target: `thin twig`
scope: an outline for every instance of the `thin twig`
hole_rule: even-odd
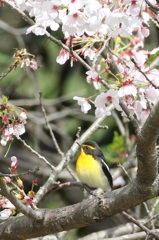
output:
[[[36,151],[22,139],[19,137],[18,136],[18,140],[22,142],[25,147],[27,148],[33,153],[37,156],[38,156],[38,158],[43,160],[52,170],[55,170],[55,167],[51,164],[49,163],[47,159],[43,156],[41,155]]]
[[[154,5],[150,2],[147,0],[145,0],[145,1],[149,7],[151,7],[154,12],[157,13],[159,12],[159,7],[155,5]]]
[[[80,137],[81,129],[81,127],[79,125],[76,135],[77,139],[78,138]]]
[[[26,172],[21,173],[17,174],[9,174],[1,173],[0,171],[0,177],[8,177],[12,178],[17,177],[24,175],[32,174],[37,172],[38,170],[39,172],[39,167],[38,167],[34,170],[29,170]]]
[[[7,0],[3,0],[4,4],[5,3],[18,12],[23,18],[23,19],[31,25],[34,25],[36,23],[22,11],[17,7],[15,5],[13,8],[12,4],[10,4]]]
[[[26,28],[15,28],[11,26],[5,22],[1,20],[0,21],[0,28],[8,32],[13,35],[17,36],[18,34],[18,36],[21,35],[19,36],[26,34],[26,29],[28,28],[24,27]]]
[[[119,102],[121,107],[123,111],[126,115],[128,118],[132,123],[134,127],[134,128],[136,131],[137,133],[139,126],[139,122],[136,117],[133,116],[135,115],[132,116],[129,110],[124,102],[122,98],[119,98]]]
[[[128,173],[124,167],[124,166],[119,163],[118,164],[118,165],[123,171],[128,178],[131,183],[132,181],[132,180]]]
[[[116,112],[117,111],[112,111],[112,115],[116,122],[120,132],[123,137],[125,137],[126,134],[124,126],[121,120]]]
[[[83,189],[84,186],[83,183],[78,181],[79,182],[76,181],[74,182],[64,182],[66,183],[55,182],[53,186],[52,187],[51,191],[55,192],[53,191],[55,191],[69,187],[78,187]]]
[[[77,177],[69,166],[68,164],[66,167],[66,169],[67,169],[69,173],[72,177],[74,180],[78,181],[78,178]]]
[[[122,211],[122,215],[126,217],[127,219],[135,224],[139,227],[149,235],[151,235],[155,237],[157,239],[159,239],[159,234],[155,233],[155,231],[151,230],[146,227],[136,219],[124,211]]]
[[[142,73],[142,74],[146,79],[153,87],[157,89],[158,88],[147,76],[141,69],[137,64],[134,58],[131,58],[131,60],[134,64],[136,68],[137,68],[140,73]]]
[[[40,93],[40,104],[45,120],[45,122],[48,128],[53,142],[55,146],[57,151],[59,154],[60,155],[61,155],[63,159],[64,155],[64,154],[60,148],[58,143],[52,130],[47,118],[46,112],[42,102],[42,93]]]
[[[92,64],[92,69],[95,69],[95,66],[97,62],[99,57],[101,56],[107,45],[110,39],[110,36],[109,38],[105,40],[103,45],[101,49],[100,49],[96,55]]]
[[[10,66],[9,67],[5,72],[1,73],[0,78],[0,80],[3,80],[14,68],[14,66],[12,65]]]

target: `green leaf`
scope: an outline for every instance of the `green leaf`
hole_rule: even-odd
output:
[[[6,96],[2,95],[2,105],[7,105],[8,101],[8,98]]]
[[[159,55],[159,47],[157,48],[152,51],[151,52],[149,55],[148,60],[146,62],[147,67],[148,66],[152,64],[156,59]]]

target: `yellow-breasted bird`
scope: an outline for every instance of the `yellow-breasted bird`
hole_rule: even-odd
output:
[[[100,188],[104,190],[102,191],[107,191],[111,188],[112,190],[113,186],[113,180],[104,156],[100,148],[95,141],[88,141],[80,145],[79,143],[80,147],[80,154],[77,160],[76,165],[76,173],[80,181],[87,185],[88,187],[93,188]]]

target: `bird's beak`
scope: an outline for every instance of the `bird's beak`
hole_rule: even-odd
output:
[[[81,148],[81,144],[79,142],[75,142],[80,146]]]

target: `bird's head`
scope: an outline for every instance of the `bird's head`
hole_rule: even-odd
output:
[[[84,142],[81,146],[78,142],[79,147],[80,146],[82,152],[83,150],[85,154],[90,155],[88,154],[93,155],[99,151],[101,151],[97,143],[93,141],[86,141],[88,142]]]

